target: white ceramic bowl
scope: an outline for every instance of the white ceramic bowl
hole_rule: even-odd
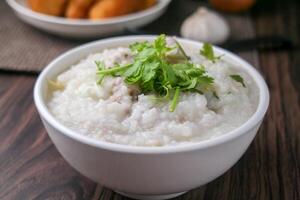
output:
[[[102,20],[72,20],[60,17],[51,16],[32,11],[26,4],[26,0],[6,0],[8,4],[14,11],[19,18],[23,21],[37,28],[45,31],[50,33],[66,37],[75,38],[93,38],[105,36],[120,32],[127,28],[136,28],[147,24],[153,21],[162,15],[171,1],[172,0],[158,0],[157,4],[150,8],[142,11],[118,17]]]
[[[239,66],[251,76],[259,89],[259,101],[257,110],[251,118],[244,124],[238,128],[230,132],[212,139],[186,145],[159,147],[136,147],[109,143],[93,139],[79,134],[71,130],[60,123],[51,115],[46,105],[47,87],[47,79],[52,79],[72,65],[77,63],[81,59],[92,53],[98,52],[106,48],[110,48],[122,46],[126,46],[136,41],[153,40],[154,36],[130,36],[128,37],[119,37],[97,41],[76,48],[62,55],[49,64],[40,75],[36,83],[34,90],[34,100],[39,113],[51,139],[61,154],[67,161],[72,166],[84,175],[97,182],[107,187],[132,197],[143,199],[167,198],[172,197],[207,183],[213,180],[225,172],[236,163],[246,150],[256,134],[266,112],[269,102],[269,94],[268,89],[264,80],[258,72],[249,64],[240,58],[225,50],[215,47],[216,54],[225,54],[224,59]],[[178,39],[184,48],[190,48],[198,51],[202,44],[197,42],[183,39]]]

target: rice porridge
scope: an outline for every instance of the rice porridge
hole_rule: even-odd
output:
[[[135,61],[132,51],[127,46],[111,49],[107,49],[89,56],[85,59],[72,66],[66,71],[58,75],[55,81],[63,87],[55,90],[51,93],[47,106],[55,118],[61,123],[80,134],[100,140],[113,143],[138,146],[160,146],[184,144],[209,139],[228,132],[240,126],[248,120],[257,108],[258,96],[258,90],[253,80],[244,71],[239,71],[237,66],[228,63],[223,59],[213,62],[197,52],[189,52],[190,62],[204,66],[208,76],[213,78],[213,84],[214,92],[181,92],[173,112],[170,112],[170,102],[166,101],[156,100],[155,95],[148,93],[142,93],[136,85],[131,85],[125,82],[123,76],[105,76],[100,84],[98,83],[97,66],[96,61],[101,62],[106,69],[113,69],[114,65],[123,66]],[[232,74],[236,74],[243,78],[243,82],[236,81]]]

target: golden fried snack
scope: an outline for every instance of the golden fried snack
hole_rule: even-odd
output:
[[[67,7],[65,15],[69,18],[84,18],[86,17],[89,10],[89,9],[94,2],[96,0],[70,0],[70,1]]]
[[[27,0],[27,2],[31,9],[37,12],[43,13],[44,14],[56,16],[60,16],[63,15],[65,8],[66,5],[68,0]]]
[[[145,4],[145,0],[102,0],[94,4],[89,12],[89,18],[92,19],[102,19],[107,18],[124,15],[127,14],[140,10]]]
[[[144,4],[141,9],[142,10],[152,7],[154,4],[155,6],[156,0],[141,0],[144,1]]]

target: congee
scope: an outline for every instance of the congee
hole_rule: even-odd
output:
[[[226,55],[217,55],[210,44],[204,44],[201,49],[194,49],[181,46],[175,39],[161,35],[153,41],[138,42],[129,46],[102,50],[87,57],[69,68],[48,83],[50,93],[48,103],[48,107],[52,114],[57,120],[77,133],[102,141],[127,145],[142,146],[163,146],[178,145],[210,139],[229,132],[245,123],[256,110],[259,96],[257,86],[249,75],[233,63],[226,61]]]

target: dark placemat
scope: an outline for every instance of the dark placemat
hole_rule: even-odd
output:
[[[41,70],[45,66],[54,58],[63,52],[81,43],[77,41],[71,41],[48,34],[40,31],[24,23],[16,17],[16,16],[6,3],[4,0],[0,1],[0,2],[0,46],[1,44],[0,53],[0,69],[8,70],[31,71],[35,72]]]

